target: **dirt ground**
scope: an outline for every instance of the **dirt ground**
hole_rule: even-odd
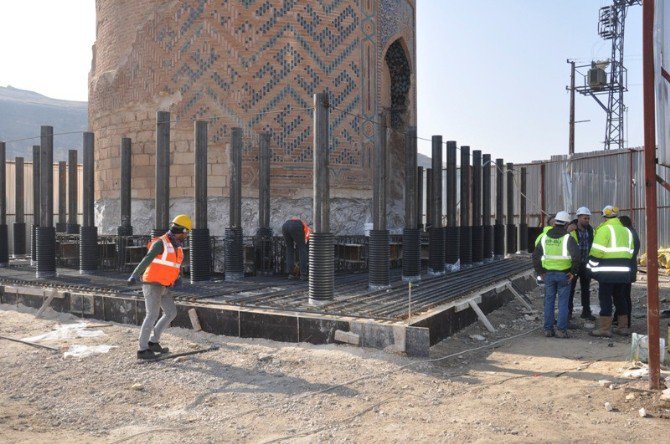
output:
[[[574,330],[572,339],[544,338],[541,334],[541,289],[531,295],[537,314],[529,313],[515,300],[489,316],[498,332],[491,334],[477,323],[432,348],[430,359],[413,359],[380,351],[341,345],[317,346],[218,336],[171,327],[160,342],[177,352],[218,344],[222,348],[215,352],[152,363],[137,362],[135,355],[138,327],[117,324],[99,329],[104,336],[40,342],[60,349],[59,353],[0,339],[0,441],[5,442],[263,442],[405,442],[409,441],[526,442],[590,441],[595,442],[668,442],[670,407],[660,403],[660,393],[649,392],[647,381],[623,376],[623,371],[634,366],[627,359],[631,338],[598,339],[589,337],[584,329]],[[22,338],[49,332],[61,324],[81,321],[73,316],[48,312],[45,319],[35,318],[35,310],[0,304],[0,335]],[[107,353],[81,358],[63,357],[63,352],[73,344],[117,346]],[[644,286],[635,284],[634,293],[634,330],[644,332]],[[670,301],[670,286],[665,286],[660,297]],[[649,413],[644,419],[638,413],[642,407]]]

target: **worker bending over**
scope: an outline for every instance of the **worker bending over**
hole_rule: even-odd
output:
[[[294,217],[286,221],[282,227],[282,233],[285,240],[286,248],[286,257],[285,270],[290,280],[294,277],[292,273],[295,263],[295,250],[297,250],[300,264],[300,280],[307,280],[308,276],[308,244],[310,236],[310,228],[306,223],[299,219]]]
[[[161,347],[159,343],[161,335],[174,319],[178,313],[170,290],[180,285],[181,281],[180,272],[184,256],[182,245],[187,238],[192,227],[191,219],[186,215],[182,214],[175,217],[171,224],[169,231],[163,235],[150,241],[147,247],[148,253],[135,269],[128,280],[129,284],[134,284],[141,275],[142,289],[145,300],[146,314],[140,331],[137,359],[152,359],[156,357],[156,353],[167,353],[170,349]],[[164,315],[158,320],[161,308]]]
[[[570,221],[570,215],[565,211],[559,211],[555,217],[554,222],[554,227],[542,235],[532,255],[533,263],[536,273],[543,278],[545,284],[544,329],[545,336],[550,337],[568,338],[568,325],[570,286],[578,271],[580,262],[579,247],[574,237],[567,232],[566,226]],[[554,332],[555,308],[555,302],[558,295],[558,330]]]

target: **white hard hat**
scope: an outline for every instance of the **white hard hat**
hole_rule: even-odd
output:
[[[560,225],[566,224],[570,222],[571,218],[568,212],[566,211],[560,211],[556,214],[555,219],[556,223]]]
[[[576,216],[585,215],[591,216],[591,212],[590,212],[589,208],[585,207],[581,207],[577,210],[576,215]]]

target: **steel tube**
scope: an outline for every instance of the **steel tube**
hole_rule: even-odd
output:
[[[208,207],[207,201],[208,197],[207,188],[208,181],[207,174],[207,159],[208,155],[207,136],[207,121],[198,120],[194,124],[195,151],[194,174],[194,193],[195,227],[191,232],[190,241],[190,282],[205,281],[211,278],[211,245],[207,217]]]
[[[402,270],[402,277],[403,281],[410,282],[420,280],[421,264],[421,249],[420,232],[418,224],[420,209],[420,191],[421,186],[417,183],[417,177],[419,170],[417,167],[417,148],[416,127],[408,127],[405,137],[405,188],[404,192],[405,214],[405,226],[403,231]]]
[[[516,226],[514,223],[514,167],[513,163],[507,163],[507,241],[507,254],[513,254],[517,252],[517,233]]]
[[[443,274],[445,269],[445,253],[444,232],[442,224],[442,148],[443,144],[442,140],[442,136],[432,136],[432,174],[430,211],[431,217],[431,226],[429,232],[429,273],[433,275]]]
[[[484,238],[482,220],[482,196],[481,192],[482,176],[482,152],[479,150],[473,150],[472,155],[473,162],[471,186],[472,198],[472,260],[475,264],[482,262],[484,255]]]
[[[527,171],[526,167],[520,167],[520,212],[519,235],[519,251],[528,251],[528,235],[527,212]]]
[[[496,217],[494,229],[494,253],[495,259],[501,259],[505,253],[505,232],[503,210],[504,203],[503,194],[504,181],[503,170],[503,159],[496,159],[495,163],[496,173]]]
[[[230,181],[229,184],[230,195],[229,214],[229,227],[226,232],[225,280],[228,281],[237,281],[243,279],[244,275],[243,256],[243,235],[241,223],[241,192],[242,144],[242,128],[236,127],[231,130],[231,140],[229,154]]]
[[[482,206],[482,223],[484,227],[483,256],[484,260],[486,261],[492,258],[493,252],[493,229],[491,225],[491,201],[492,197],[491,190],[491,154],[484,154],[482,159],[483,161],[482,188],[483,205]]]
[[[9,264],[9,254],[8,247],[9,243],[8,236],[8,228],[6,222],[7,205],[6,190],[6,146],[5,142],[0,142],[0,268],[7,267]]]
[[[40,225],[37,229],[36,238],[36,276],[38,279],[47,278],[51,278],[56,275],[55,252],[55,230],[53,224],[53,127],[49,126],[41,126],[40,161]]]
[[[425,210],[426,219],[425,226],[426,232],[432,227],[433,195],[433,172],[432,168],[425,168],[426,182]]]
[[[67,226],[67,163],[64,161],[59,161],[58,164],[58,221],[56,225],[56,231],[60,233],[66,232]]]
[[[373,207],[372,211],[373,229],[370,233],[369,244],[368,267],[369,287],[374,290],[389,287],[389,236],[386,219],[387,183],[387,124],[388,114],[384,112],[379,114],[379,122],[377,126],[377,136],[374,149],[373,164]]]
[[[447,206],[446,210],[447,222],[445,229],[445,261],[452,269],[459,260],[460,252],[460,229],[457,223],[457,145],[455,141],[448,141],[446,145],[447,168],[446,183],[446,198]]]
[[[313,135],[313,216],[314,232],[310,238],[309,259],[309,304],[320,305],[334,298],[334,239],[330,231],[330,210],[329,165],[328,161],[329,147],[329,103],[327,93],[318,93],[314,95]]]
[[[95,225],[95,216],[94,212],[95,208],[94,200],[95,192],[94,147],[94,134],[91,132],[83,132],[83,223],[80,229],[79,260],[79,270],[80,274],[87,274],[94,273],[98,267],[98,255],[97,228]]]
[[[130,236],[133,234],[132,219],[132,201],[131,197],[132,181],[132,139],[123,137],[121,141],[120,153],[121,157],[120,188],[120,196],[121,216],[120,225],[117,231],[120,236]]]
[[[271,171],[270,166],[271,162],[270,153],[270,133],[263,133],[260,135],[259,148],[259,228],[264,229],[270,229],[270,189]]]
[[[78,186],[77,163],[78,154],[77,150],[68,150],[68,208],[67,233],[70,234],[79,234],[79,225],[77,220],[78,206]]]
[[[164,234],[168,230],[169,224],[169,212],[170,196],[169,189],[170,167],[170,112],[158,111],[156,119],[156,151],[155,158],[156,162],[155,179],[155,225],[152,233],[152,237],[157,237]]]
[[[460,264],[463,269],[472,266],[472,239],[471,216],[471,191],[470,168],[470,146],[461,146],[460,187],[460,245],[459,252]]]
[[[26,254],[26,233],[24,197],[24,157],[15,157],[15,221],[13,225],[13,255],[15,258],[23,256]]]
[[[33,189],[33,215],[31,231],[31,265],[36,265],[37,229],[41,221],[40,212],[40,145],[34,145],[33,148],[32,169],[33,175],[32,181]]]

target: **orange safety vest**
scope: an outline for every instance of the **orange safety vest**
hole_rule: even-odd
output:
[[[180,276],[181,265],[184,257],[183,250],[180,246],[175,249],[166,232],[162,237],[153,239],[147,246],[149,251],[156,241],[163,241],[163,251],[162,255],[156,257],[146,269],[142,278],[143,282],[152,283],[156,283],[167,287],[173,285]]]
[[[303,227],[303,228],[305,243],[309,242],[310,236],[310,231],[311,231],[308,225],[303,221],[297,218],[292,218],[292,220],[298,220],[302,223]]]

